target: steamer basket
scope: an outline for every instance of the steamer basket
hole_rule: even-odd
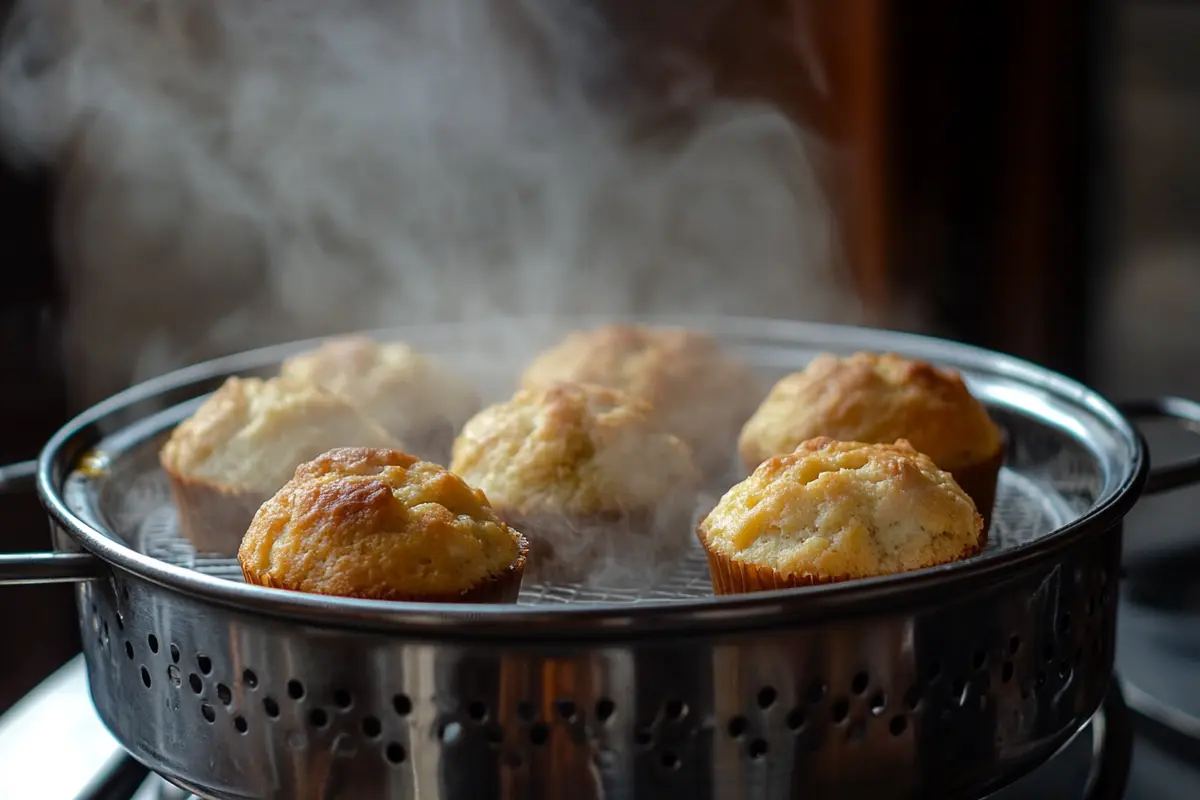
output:
[[[967,562],[899,576],[741,597],[714,598],[698,551],[642,590],[527,585],[516,606],[450,606],[358,601],[273,591],[243,584],[234,560],[202,557],[180,538],[156,454],[165,434],[229,375],[272,374],[283,357],[316,344],[308,342],[246,353],[190,368],[133,388],[83,414],[50,440],[36,467],[37,490],[51,517],[56,553],[0,557],[0,583],[74,581],[93,700],[102,719],[133,756],[181,787],[211,798],[593,798],[976,797],[1014,780],[1047,759],[1095,714],[1111,682],[1123,518],[1141,493],[1149,471],[1143,441],[1123,414],[1086,387],[1016,359],[938,340],[870,330],[761,320],[672,318],[655,321],[706,329],[772,379],[800,368],[817,352],[892,351],[958,368],[1006,431],[1008,446],[988,549]],[[381,332],[443,357],[496,399],[508,395],[524,362],[565,330],[599,322],[514,321],[498,339],[495,327],[447,326]],[[1170,398],[1129,407],[1130,415],[1171,417],[1200,425],[1200,405]],[[1200,463],[1192,461],[1153,473],[1147,492],[1197,481]]]

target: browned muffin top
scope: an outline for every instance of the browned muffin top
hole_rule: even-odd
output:
[[[972,396],[959,373],[892,354],[860,353],[844,358],[826,354],[816,357],[805,369],[780,380],[742,430],[738,448],[746,465],[751,468],[772,456],[792,452],[801,442],[821,436],[847,441],[890,443],[902,437],[944,469],[952,470],[993,457],[1002,445],[1001,432],[980,402]]]

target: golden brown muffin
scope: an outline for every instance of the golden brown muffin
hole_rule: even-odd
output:
[[[259,509],[243,539],[237,556],[247,582],[257,585],[320,594],[379,600],[439,602],[516,602],[529,546],[522,535],[499,520],[482,492],[472,488],[444,468],[392,449],[338,448],[297,467],[293,478]]]
[[[980,402],[972,396],[958,372],[892,354],[858,353],[844,359],[827,354],[817,356],[804,370],[781,379],[742,429],[738,447],[746,469],[751,470],[770,457],[792,452],[800,443],[822,435],[844,441],[887,443],[903,438],[945,470],[951,472],[960,486],[971,496],[987,521],[990,517],[1005,449],[1002,433]]]
[[[267,380],[231,377],[189,417],[177,426],[160,452],[160,463],[169,476],[180,519],[181,532],[200,552],[233,555],[258,507],[290,479],[297,465],[337,446],[400,447],[399,443],[347,401],[311,383],[277,379]]]
[[[479,409],[479,399],[472,387],[405,343],[380,343],[366,336],[347,336],[329,340],[320,347],[285,360],[280,373],[282,377],[313,382],[347,399],[380,424],[414,453],[428,460],[444,463],[455,435],[463,423]]]
[[[586,581],[614,585],[644,581],[664,560],[672,558],[688,546],[699,475],[684,442],[661,429],[647,407],[616,391],[593,385],[560,384],[544,390],[521,390],[506,402],[486,408],[468,422],[454,443],[451,470],[485,492],[502,518],[528,535],[533,547],[530,576],[539,581]]]
[[[716,341],[704,333],[676,328],[659,328],[617,324],[570,334],[558,345],[542,353],[527,368],[521,379],[524,389],[544,389],[560,382],[590,383],[621,391],[653,408],[663,428],[680,437],[692,450],[697,464],[708,476],[726,474],[733,464],[737,433],[762,396],[762,386],[750,367],[727,354]]]
[[[698,536],[707,554],[716,594],[734,594],[889,575],[957,561],[978,553],[983,545],[983,522],[971,499],[948,474],[902,439],[890,445],[835,441],[824,437],[804,442],[792,453],[767,459],[747,479],[731,488],[698,527]]]

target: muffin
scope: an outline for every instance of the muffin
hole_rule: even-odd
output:
[[[581,581],[612,586],[645,583],[659,566],[675,558],[691,544],[691,527],[699,477],[686,444],[660,428],[649,408],[612,389],[582,384],[560,384],[544,390],[519,390],[509,401],[486,408],[467,423],[454,443],[450,470],[484,491],[503,520],[530,537],[532,552],[529,567],[531,580],[554,582]]]
[[[288,481],[299,464],[337,446],[400,447],[398,441],[345,400],[317,386],[284,379],[233,378],[229,379],[196,410],[194,414],[177,426],[160,452],[160,461],[169,479],[178,513],[181,533],[202,553],[233,555],[258,507]]]
[[[958,561],[980,552],[984,543],[983,522],[973,502],[949,474],[902,439],[891,445],[836,441],[823,437],[804,442],[790,454],[768,458],[748,478],[731,488],[698,526],[697,534],[707,555],[715,593],[723,595],[828,583],[895,574]]]
[[[748,471],[771,457],[792,452],[800,443],[822,435],[847,442],[890,443],[902,438],[954,476],[957,483],[971,496],[988,524],[995,499],[998,475],[1004,459],[1005,447],[1002,432],[979,401],[972,396],[958,373],[892,354],[858,353],[844,359],[826,354],[816,357],[804,370],[781,379],[741,431],[738,450]]]
[[[739,430],[762,397],[762,387],[750,367],[726,354],[717,342],[704,333],[675,328],[657,328],[618,324],[569,334],[560,344],[542,353],[526,369],[520,382],[524,389],[541,390],[560,382],[588,383],[619,390],[652,407],[663,428],[681,438],[690,447],[698,467],[709,477],[721,477],[735,462],[735,446]]]
[[[386,429],[412,452],[427,460],[444,464],[457,429],[481,407],[477,394],[468,384],[404,343],[380,343],[366,336],[348,336],[329,340],[317,349],[291,357],[282,364],[280,374],[286,378],[313,382],[345,398]]]
[[[294,476],[259,509],[243,538],[237,556],[247,582],[257,585],[318,594],[378,600],[434,602],[516,602],[529,545],[523,536],[501,521],[483,494],[443,468],[394,449],[338,448],[297,467]]]

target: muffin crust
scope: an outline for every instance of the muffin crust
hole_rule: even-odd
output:
[[[413,599],[457,596],[523,566],[526,547],[522,536],[499,520],[483,493],[441,467],[392,449],[338,448],[298,467],[293,478],[260,508],[242,542],[238,557],[248,579],[284,588],[331,595],[378,599]]]
[[[816,583],[893,574],[954,561],[977,552],[982,545],[983,522],[969,496],[931,460],[902,439],[891,445],[845,442],[820,437],[801,444],[793,453],[767,459],[751,476],[728,491],[698,528],[699,537],[710,555],[727,562],[768,570],[797,584]]]
[[[411,446],[417,440],[438,434],[441,428],[449,428],[444,444],[447,448],[455,432],[479,407],[478,396],[469,385],[405,343],[380,343],[366,336],[346,336],[329,340],[317,349],[291,357],[282,364],[280,374],[285,378],[317,384],[348,400],[394,435]]]
[[[542,353],[527,367],[521,379],[525,389],[544,389],[560,382],[588,383],[618,390],[652,407],[662,426],[688,443],[700,468],[708,471],[731,460],[738,430],[762,396],[759,380],[750,367],[726,354],[715,340],[703,333],[677,328],[661,328],[616,324],[569,334],[556,346]]]
[[[524,514],[545,512],[581,515],[631,511],[653,507],[683,490],[693,492],[699,477],[687,446],[675,436],[663,432],[647,406],[615,390],[593,385],[563,383],[539,390],[521,389],[508,401],[484,409],[466,424],[454,444],[450,469],[473,485],[482,487],[496,507]]]
[[[747,468],[752,469],[770,457],[792,452],[801,442],[823,435],[847,442],[888,443],[904,438],[943,469],[953,471],[990,460],[1003,449],[1002,433],[956,372],[892,354],[880,355],[862,352],[843,359],[827,354],[819,355],[803,370],[780,380],[742,429],[738,449]]]
[[[160,452],[160,462],[171,476],[230,492],[245,492],[266,497],[283,485],[292,475],[298,464],[336,446],[400,447],[395,439],[345,400],[317,386],[308,383],[284,379],[230,378],[190,417],[176,427]]]

